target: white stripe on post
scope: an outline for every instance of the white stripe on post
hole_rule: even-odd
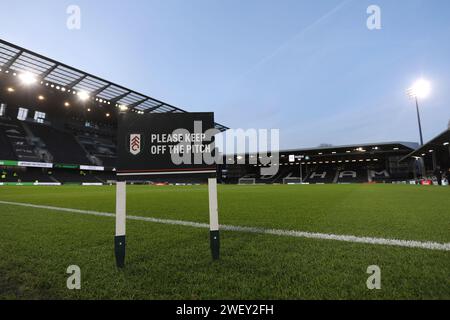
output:
[[[126,182],[117,182],[116,187],[116,236],[124,236],[126,233]]]
[[[218,231],[219,229],[218,212],[217,191],[217,179],[215,178],[208,178],[209,202],[210,224],[210,231]]]

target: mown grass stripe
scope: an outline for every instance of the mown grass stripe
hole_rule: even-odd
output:
[[[271,235],[315,239],[341,241],[346,242],[379,245],[383,245],[444,251],[450,251],[450,243],[441,243],[426,241],[405,240],[367,237],[361,237],[350,235],[341,235],[309,232],[290,230],[272,229],[227,225],[220,225],[221,230]],[[57,211],[75,213],[114,218],[115,214],[111,213],[87,210],[57,207],[24,203],[4,201],[0,201],[0,204],[18,206]],[[129,215],[126,219],[156,223],[209,229],[209,224],[188,221],[156,218],[136,216]]]

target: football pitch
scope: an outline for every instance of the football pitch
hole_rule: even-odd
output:
[[[115,213],[115,186],[95,187],[68,186],[56,187],[0,187],[0,299],[450,299],[450,188],[403,185],[309,185],[237,186],[225,185],[218,188],[220,224],[224,226],[221,232],[221,260],[212,262],[209,246],[207,186],[128,186],[127,207],[131,219],[127,220],[127,253],[125,270],[116,270],[114,256],[114,218],[106,213]],[[68,290],[66,268],[75,264],[81,268],[81,290]],[[368,277],[367,268],[375,264],[381,268],[381,290],[368,290],[366,283]]]

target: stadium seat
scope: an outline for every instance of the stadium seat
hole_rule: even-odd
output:
[[[90,165],[93,163],[87,158],[86,152],[76,140],[73,135],[68,132],[56,129],[56,128],[46,125],[34,123],[27,124],[35,136],[40,138],[44,142],[47,149],[53,156],[53,163],[79,164]]]

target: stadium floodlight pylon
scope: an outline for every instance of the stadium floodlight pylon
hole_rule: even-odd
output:
[[[422,147],[424,143],[423,138],[423,137],[421,121],[421,117],[420,115],[418,99],[421,98],[425,98],[430,94],[431,90],[431,86],[430,82],[424,79],[418,79],[412,86],[412,87],[407,90],[407,94],[416,101],[415,102],[418,123],[420,138],[420,143]]]

